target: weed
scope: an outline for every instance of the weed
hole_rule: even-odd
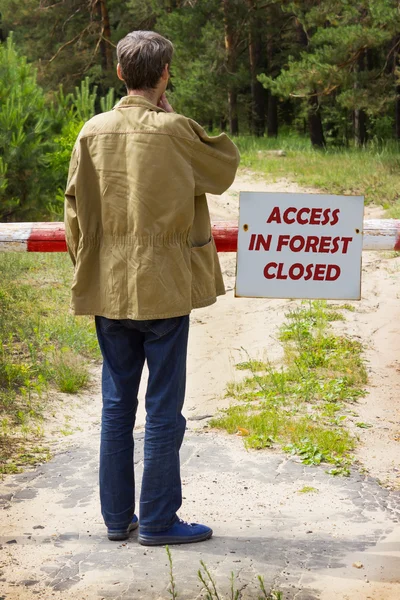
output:
[[[201,567],[198,571],[198,576],[206,592],[205,600],[223,600],[217,588],[216,582],[209,570],[204,561],[200,561]],[[272,590],[268,593],[266,590],[263,577],[258,575],[259,588],[262,594],[257,600],[283,600],[282,592],[276,590]],[[232,571],[230,579],[231,584],[230,587],[230,593],[229,600],[240,600],[241,594],[239,590],[235,588],[235,576]]]
[[[339,413],[343,408],[343,404],[338,402],[333,399],[333,401],[331,402],[327,402],[321,406],[322,412],[322,416],[330,417],[334,417],[338,411]],[[343,419],[346,417],[342,416],[340,417]]]
[[[253,372],[262,371],[264,367],[265,366],[263,362],[254,360],[248,360],[248,361],[240,363],[239,363],[235,365],[238,370],[249,370]]]
[[[43,446],[38,446],[31,442],[31,438],[35,439],[32,432],[28,439],[24,439],[13,437],[8,437],[0,436],[0,475],[20,473],[22,467],[28,465],[35,466],[40,463],[50,460],[51,456],[49,449]]]
[[[87,367],[87,365],[83,358],[67,349],[63,349],[54,362],[54,380],[59,390],[66,393],[75,394],[81,389],[87,386],[89,378]]]
[[[331,422],[334,425],[338,427],[342,426],[347,417],[345,415],[341,415],[331,419],[330,423]]]
[[[201,566],[197,573],[198,577],[204,588],[206,600],[224,600],[217,588],[217,584],[213,576],[205,563],[201,559],[200,564]],[[178,595],[177,588],[173,570],[173,563],[172,554],[167,544],[166,549],[169,567],[169,585],[168,592],[173,600],[178,600]],[[269,594],[266,590],[263,577],[258,575],[259,588],[262,594],[257,600],[283,600],[282,592],[273,589]],[[240,600],[242,597],[240,590],[236,589],[235,580],[236,578],[234,572],[231,572],[230,579],[230,584],[229,597],[225,600]]]
[[[206,600],[222,600],[217,590],[215,581],[212,576],[204,562],[205,561],[200,560],[201,567],[198,571],[198,576],[206,591]]]
[[[289,310],[284,323],[279,330],[279,338],[283,346],[284,358],[282,366],[274,366],[269,362],[249,359],[239,364],[239,368],[249,370],[252,374],[241,382],[228,386],[228,393],[237,402],[209,422],[211,426],[226,429],[230,434],[247,430],[243,440],[247,447],[257,449],[279,445],[286,451],[299,457],[304,464],[315,465],[325,462],[333,465],[330,471],[333,475],[348,475],[351,454],[356,441],[344,426],[346,415],[342,414],[348,403],[353,403],[366,394],[364,386],[367,381],[367,375],[362,356],[362,347],[360,343],[332,332],[330,324],[333,320],[339,320],[337,305],[333,307],[324,301],[304,302],[295,309]]]
[[[311,486],[305,486],[299,490],[298,489],[298,493],[306,494],[309,493],[319,493],[319,491],[318,489]]]
[[[172,599],[175,600],[178,598],[173,571],[173,565],[172,556],[168,544],[166,547],[166,552],[168,557],[169,567],[169,576],[170,586],[168,589],[169,594],[170,594]]]
[[[290,444],[284,447],[285,451],[298,455],[303,463],[309,465],[319,465],[323,461],[327,461],[327,456],[321,452],[320,448],[316,445],[311,442],[307,439],[303,439],[299,445],[294,444]]]
[[[357,412],[353,410],[348,410],[346,411],[348,415],[358,418],[358,416],[359,416]]]
[[[239,590],[235,589],[235,576],[234,572],[231,572],[231,576],[230,579],[231,583],[230,590],[230,599],[228,600],[239,600],[240,598],[240,594]]]
[[[231,572],[230,579],[230,583],[229,598],[224,599],[221,595],[217,588],[217,584],[213,576],[205,563],[201,559],[200,564],[201,566],[197,573],[198,577],[204,588],[206,600],[239,600],[242,598],[241,591],[236,588],[235,581],[236,578],[234,572]],[[169,585],[168,592],[173,600],[178,600],[178,595],[177,588],[173,570],[173,561],[172,554],[168,545],[165,547],[167,555],[169,568]],[[282,592],[273,589],[269,594],[266,590],[263,577],[258,575],[259,588],[262,594],[257,600],[283,600]]]
[[[253,434],[248,442],[249,447],[251,447],[255,449],[260,449],[272,447],[274,443],[274,439],[270,436],[266,434]]]
[[[354,307],[356,306],[346,303],[343,304],[335,307],[339,310],[346,310],[350,312],[355,312],[356,308]],[[394,253],[397,254],[399,253]]]
[[[259,596],[259,600],[283,600],[283,596],[281,592],[274,590],[273,590],[269,593],[266,592],[264,581],[262,576],[258,575],[259,586],[261,591],[263,595]]]
[[[326,471],[329,474],[335,476],[342,476],[346,477],[350,476],[350,469],[348,465],[339,463],[337,466],[333,467]]]
[[[64,436],[66,437],[72,435],[73,435],[74,431],[71,429],[67,427],[60,429],[60,433]]]
[[[23,470],[14,463],[13,462],[7,463],[0,462],[0,474],[1,476],[20,473]]]
[[[48,448],[44,447],[39,447],[35,446],[31,448],[27,448],[20,453],[16,455],[15,460],[16,464],[27,465],[36,465],[40,462],[46,462],[51,459],[51,454]]]

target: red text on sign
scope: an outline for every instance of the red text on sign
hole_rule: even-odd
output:
[[[259,251],[261,248],[266,251],[269,251],[270,249],[272,239],[272,235],[264,236],[261,234],[252,234],[250,240],[249,248],[247,249],[252,250]]]
[[[302,279],[306,281],[312,280],[317,281],[335,281],[340,277],[341,271],[340,267],[337,265],[313,264],[304,265],[300,263],[293,264],[288,267],[283,263],[270,262],[264,267],[264,277],[269,280],[275,279],[280,280],[286,280],[288,279],[296,281]]]
[[[283,247],[288,247],[293,252],[302,252],[329,253],[333,254],[339,252],[342,254],[347,254],[349,246],[353,239],[352,237],[310,236],[305,236],[297,235],[293,236],[287,235],[279,235],[277,245],[277,251],[282,251]]]
[[[324,208],[314,208],[304,207],[299,209],[296,207],[290,207],[284,210],[277,206],[272,209],[266,223],[291,224],[297,223],[301,225],[334,225],[338,224],[340,211],[339,209]]]

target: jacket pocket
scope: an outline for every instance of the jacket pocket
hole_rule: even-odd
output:
[[[215,275],[215,259],[217,261],[215,245],[212,237],[207,243],[201,246],[196,246],[191,248],[192,289],[192,302],[196,303],[216,296]]]

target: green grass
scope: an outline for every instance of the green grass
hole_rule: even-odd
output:
[[[88,385],[90,360],[100,357],[92,320],[88,318],[75,318],[69,314],[69,290],[72,277],[72,267],[67,254],[34,254],[0,253],[0,455],[0,474],[15,470],[15,460],[19,465],[25,455],[27,464],[32,460],[32,453],[43,431],[41,424],[51,399],[50,391],[54,389],[67,393],[75,393]],[[41,461],[43,453],[39,453]]]
[[[325,150],[314,150],[308,139],[297,135],[285,135],[277,139],[257,138],[250,136],[242,136],[235,139],[241,153],[241,166],[249,168],[271,179],[287,178],[302,186],[314,188],[327,193],[351,195],[365,195],[366,204],[374,203],[386,209],[389,217],[400,219],[400,146],[397,142],[371,143],[364,149],[350,148],[329,148]],[[265,151],[279,149],[286,151],[286,157],[268,156]]]
[[[238,365],[239,370],[247,369],[249,373],[240,383],[230,384],[226,391],[233,401],[233,405],[211,421],[209,425],[244,436],[246,447],[260,449],[277,445],[289,453],[299,456],[304,464],[330,463],[334,466],[329,470],[333,474],[347,474],[356,440],[344,426],[347,406],[366,394],[364,387],[367,382],[367,375],[362,356],[362,345],[357,341],[333,333],[330,322],[344,318],[337,306],[332,307],[325,301],[303,302],[297,309],[288,311],[285,321],[279,331],[279,338],[283,346],[284,360],[281,366],[249,359]]]
[[[76,348],[75,351],[66,348],[62,348],[54,363],[54,381],[61,392],[73,394],[77,393],[82,388],[87,387],[89,380],[89,375],[87,367],[87,362],[83,359],[82,355],[76,354]]]

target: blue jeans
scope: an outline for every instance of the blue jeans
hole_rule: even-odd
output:
[[[100,454],[100,497],[102,513],[106,526],[113,528],[126,528],[131,521],[135,510],[134,448],[133,431],[138,403],[138,391],[144,363],[147,359],[149,375],[145,404],[146,414],[144,449],[144,467],[140,500],[140,526],[142,531],[154,532],[166,530],[177,521],[177,514],[182,502],[179,454],[185,431],[186,421],[181,412],[185,396],[187,348],[189,324],[189,316],[150,321],[114,320],[96,316],[96,330],[103,358],[102,387],[103,403]]]

